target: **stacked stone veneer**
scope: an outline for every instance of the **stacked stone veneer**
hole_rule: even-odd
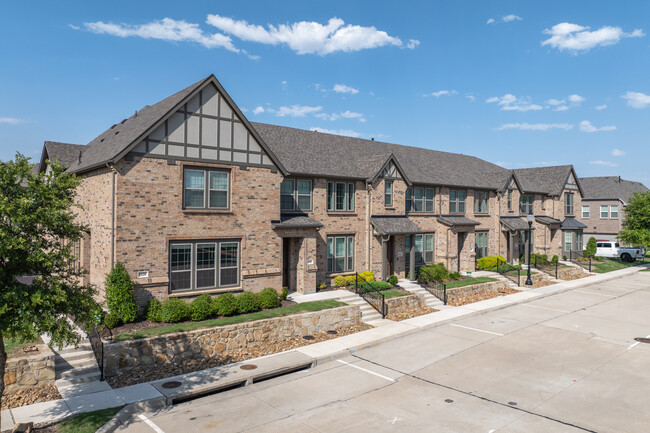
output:
[[[267,319],[225,326],[164,335],[145,339],[105,344],[105,375],[110,376],[138,367],[171,364],[179,364],[190,359],[201,359],[216,356],[227,356],[230,351],[264,345],[283,338],[297,337],[339,329],[360,324],[361,320],[361,313],[358,306],[344,306],[336,308],[301,314]]]
[[[558,279],[567,280],[572,280],[582,278],[590,275],[581,268],[572,266],[567,268],[558,268]]]
[[[405,314],[411,311],[420,309],[426,306],[424,295],[418,294],[410,294],[412,295],[390,298],[385,300],[387,315]]]
[[[447,290],[448,303],[461,299],[466,296],[479,294],[501,290],[508,288],[507,282],[503,281],[496,281],[494,282],[488,282],[454,288],[448,289]],[[525,280],[526,279],[522,279],[522,285]]]
[[[55,355],[47,345],[38,345],[39,353],[30,356],[14,357],[9,357],[5,369],[4,381],[6,394],[11,394],[23,389],[29,389],[46,385],[54,385],[55,377]]]

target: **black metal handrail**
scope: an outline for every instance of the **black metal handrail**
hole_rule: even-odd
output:
[[[592,268],[592,258],[590,255],[588,258],[588,262],[585,262],[585,260],[577,260],[580,259],[584,259],[584,252],[582,251],[569,250],[569,258],[570,262],[574,263],[586,269],[590,272]]]
[[[521,272],[521,268],[516,268],[508,263],[497,258],[496,272],[517,284],[518,287],[520,287]],[[515,270],[517,271],[517,276],[515,280],[514,275],[508,275],[508,273]]]
[[[106,327],[102,321],[96,325],[93,325],[87,333],[92,349],[100,371],[100,381],[105,381],[104,368],[104,342],[102,336],[102,332],[108,331],[112,340],[112,331]]]
[[[385,301],[385,295],[378,289],[374,287],[371,282],[357,273],[355,273],[355,293],[362,297],[367,302],[380,313],[383,320],[386,316],[387,312]]]
[[[540,261],[536,254],[533,258],[533,267],[536,269],[541,270],[547,273],[552,273],[554,270],[555,279],[558,279],[558,265],[559,261],[552,262],[554,261],[544,260],[543,256]]]
[[[447,305],[448,298],[447,295],[447,289],[446,284],[441,281],[437,279],[429,272],[421,266],[417,270],[417,280],[420,285],[432,295],[442,301],[444,305]],[[423,281],[422,275],[426,275],[426,281]],[[434,287],[428,286],[430,285]]]

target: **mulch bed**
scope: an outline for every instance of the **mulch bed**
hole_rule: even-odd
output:
[[[520,291],[508,288],[484,292],[480,293],[471,293],[458,297],[454,297],[453,299],[449,299],[447,305],[454,306],[460,306],[472,303],[494,298],[499,296],[503,296],[516,293]]]
[[[439,311],[439,310],[433,308],[427,307],[421,307],[423,308],[409,310],[408,312],[399,314],[391,314],[386,316],[386,319],[394,321],[400,321],[427,314],[433,313]]]
[[[2,396],[1,405],[1,410],[9,409],[31,404],[54,400],[62,398],[55,385],[46,385],[27,389],[19,390],[13,394],[6,394]]]
[[[261,346],[230,351],[219,356],[209,357],[184,361],[182,365],[159,365],[138,367],[106,379],[111,387],[117,388],[179,375],[225,365],[285,351],[295,348],[352,334],[372,328],[373,326],[365,324],[361,324],[354,326],[340,329],[334,334],[325,333],[313,334],[314,340],[307,340],[297,336],[274,341]]]

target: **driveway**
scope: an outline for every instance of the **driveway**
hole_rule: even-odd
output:
[[[433,327],[361,350],[348,357],[325,363],[311,369],[148,413],[136,414],[132,422],[116,430],[120,432],[158,433],[197,432],[463,432],[647,432],[650,428],[650,344],[636,342],[633,338],[650,336],[650,272],[638,272],[631,275]]]

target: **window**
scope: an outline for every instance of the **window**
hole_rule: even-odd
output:
[[[284,179],[281,184],[281,211],[310,211],[312,208],[312,184],[311,180],[302,180]]]
[[[532,195],[521,195],[520,202],[520,213],[523,214],[533,214],[534,196]]]
[[[565,243],[564,250],[566,251],[570,251],[572,246],[572,233],[569,231],[565,231]]]
[[[415,235],[415,241],[414,245],[415,253],[415,264],[418,266],[425,264],[433,263],[434,259],[434,253],[435,245],[434,234],[421,234],[419,235]],[[405,236],[405,262],[407,271],[410,269],[410,264],[411,236]]]
[[[618,218],[619,216],[619,209],[618,205],[614,205],[616,206],[610,206],[610,218]]]
[[[488,213],[488,203],[489,193],[482,191],[474,191],[474,213]]]
[[[337,273],[350,272],[354,271],[354,236],[327,236],[327,273]]]
[[[583,205],[582,208],[582,217],[583,219],[590,218],[590,206],[587,205]]]
[[[476,240],[475,238],[476,254],[476,258],[479,259],[488,256],[488,231],[482,232],[475,232]]]
[[[385,207],[392,207],[393,205],[393,181],[389,180],[385,180],[384,184],[385,186]]]
[[[465,209],[466,191],[456,190],[449,190],[449,201],[450,199],[449,209],[450,213],[456,213],[463,214],[465,213]]]
[[[354,183],[340,183],[328,182],[327,195],[327,211],[354,211],[354,203],[355,187]]]
[[[172,243],[170,247],[170,285],[172,291],[193,290],[201,290],[237,286],[239,282],[240,250],[240,245],[238,241],[189,241],[191,242]]]
[[[600,208],[600,217],[601,219],[610,217],[609,216],[609,210],[608,206],[604,205],[606,206],[601,205]]]
[[[512,191],[508,191],[507,196],[507,207],[508,211],[512,211]]]
[[[219,170],[185,169],[183,178],[184,196],[184,208],[189,209],[229,209],[229,171]]]
[[[433,188],[411,187],[406,190],[406,212],[434,212],[434,202],[435,192]]]
[[[565,193],[565,215],[573,215],[574,211],[574,194],[572,193]]]

